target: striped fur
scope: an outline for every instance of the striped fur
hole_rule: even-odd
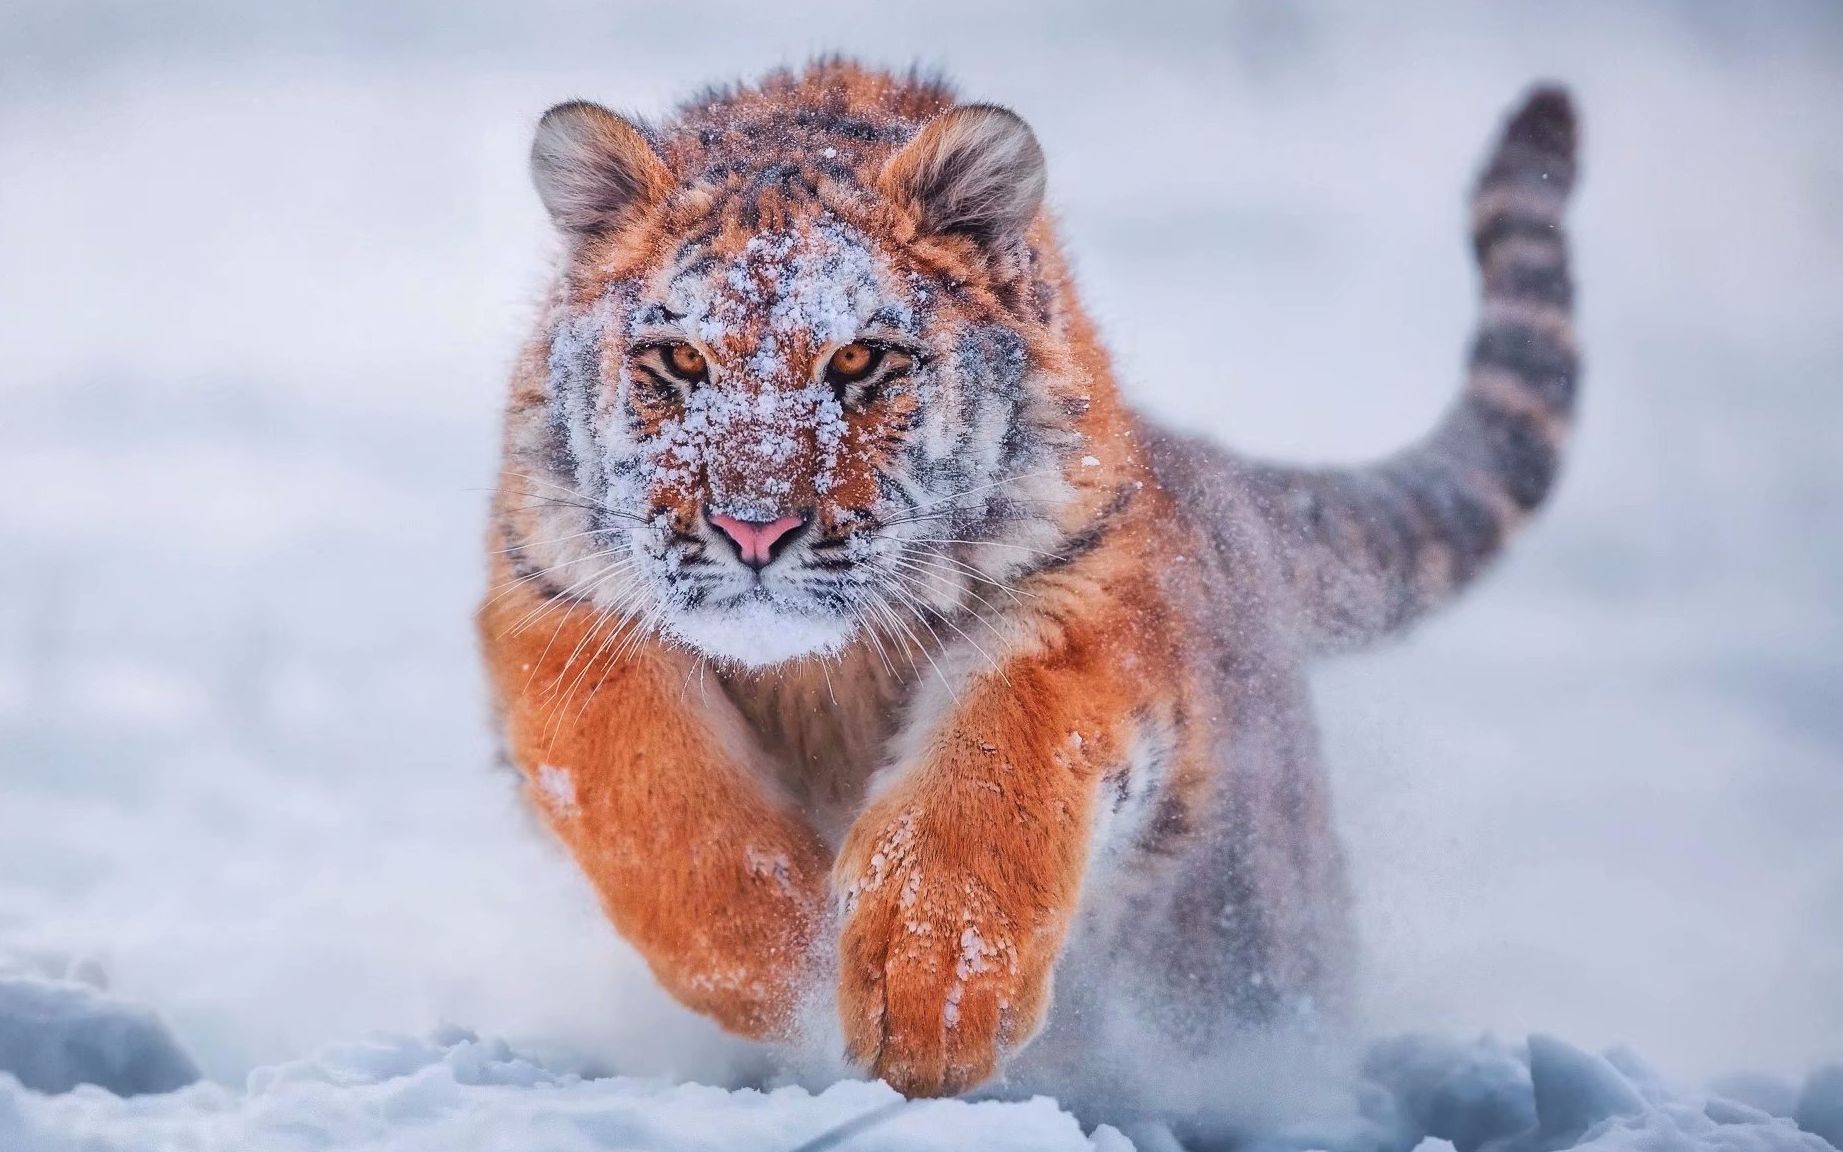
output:
[[[1349,648],[1401,630],[1451,598],[1479,575],[1548,494],[1556,478],[1574,412],[1579,361],[1572,320],[1573,289],[1562,217],[1575,180],[1575,126],[1567,96],[1556,88],[1538,89],[1513,117],[1473,196],[1472,235],[1483,287],[1482,316],[1471,347],[1466,388],[1444,422],[1424,442],[1394,457],[1361,469],[1306,470],[1240,461],[1208,443],[1173,444],[1171,456],[1202,456],[1201,463],[1172,461],[1165,471],[1190,476],[1191,496],[1209,507],[1245,505],[1258,523],[1256,548],[1268,555],[1301,644],[1308,652]]]
[[[677,997],[739,1033],[789,1041],[834,1012],[850,1058],[911,1094],[955,1093],[998,1072],[1064,1089],[1091,1075],[1130,1095],[1133,1077],[1095,1057],[1131,1031],[1207,1053],[1255,1028],[1335,1017],[1347,1000],[1352,946],[1345,881],[1303,678],[1309,656],[1381,637],[1410,623],[1473,579],[1551,488],[1572,409],[1576,371],[1561,212],[1573,179],[1573,124],[1565,96],[1540,89],[1515,117],[1479,183],[1473,224],[1486,301],[1466,389],[1448,420],[1421,446],[1365,470],[1299,470],[1259,464],[1149,426],[1125,405],[1041,205],[1045,160],[1027,126],[1006,110],[957,103],[943,83],[830,61],[707,94],[655,125],[574,103],[547,114],[533,148],[533,177],[567,244],[555,287],[512,381],[481,634],[505,740],[540,812],[583,869],[612,921]],[[745,564],[718,526],[799,522],[770,563]],[[841,377],[832,356],[847,345],[876,351],[866,376]]]

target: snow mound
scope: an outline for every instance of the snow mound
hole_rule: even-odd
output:
[[[1833,1065],[1820,1070],[1809,1078],[1793,1113],[1796,1123],[1805,1130],[1817,1134],[1839,1148],[1843,1148],[1843,1065]]]
[[[0,967],[0,1074],[9,1074],[26,1088],[49,1093],[65,1092],[81,1084],[95,1085],[121,1096],[174,1091],[199,1079],[199,1071],[162,1022],[148,1009],[113,998],[96,985],[100,977],[80,970],[69,973],[73,978],[11,966]],[[0,1141],[0,1148],[14,1148],[13,1144]]]
[[[945,1101],[902,1104],[896,1093],[881,1083],[841,1082],[817,1094],[795,1087],[736,1091],[621,1077],[591,1079],[545,1069],[496,1042],[454,1028],[426,1039],[392,1038],[332,1047],[307,1060],[255,1070],[242,1091],[203,1081],[163,1096],[118,1097],[90,1086],[57,1096],[33,1092],[0,1074],[0,1148],[13,1152],[101,1152],[184,1147],[202,1152],[309,1152],[313,1150],[420,1152],[497,1152],[518,1147],[567,1152],[643,1149],[653,1152],[734,1152],[793,1149],[871,1113],[894,1111],[871,1130],[834,1147],[851,1152],[946,1152],[991,1146],[1030,1152],[1131,1152],[1131,1144],[1109,1128],[1085,1136],[1078,1122],[1046,1097],[1014,1102]]]
[[[1843,1112],[1843,1068],[1824,1069],[1802,1089],[1755,1081],[1747,1096],[1793,1104],[1797,1120],[1736,1098],[1673,1091],[1629,1053],[1591,1054],[1544,1036],[1515,1047],[1488,1038],[1467,1044],[1417,1035],[1383,1041],[1370,1048],[1345,1112],[1256,1130],[1143,1122],[1084,1131],[1084,1124],[1049,1097],[905,1102],[882,1083],[840,1082],[816,1093],[797,1087],[734,1090],[629,1077],[590,1078],[546,1068],[500,1042],[450,1027],[423,1039],[394,1037],[329,1047],[308,1059],[255,1070],[241,1090],[205,1080],[159,1095],[119,1096],[89,1083],[54,1095],[0,1073],[0,1147],[13,1152],[105,1152],[178,1147],[207,1152],[313,1152],[330,1149],[423,1152],[542,1148],[550,1152],[728,1152],[821,1149],[837,1152],[929,1152],[992,1148],[1033,1152],[1171,1152],[1177,1150],[1256,1152],[1553,1152],[1560,1149],[1626,1152],[1835,1152],[1824,1136]]]
[[[1266,1132],[1230,1126],[1186,1132],[1180,1125],[1175,1143],[1144,1143],[1143,1148],[1252,1152],[1543,1152],[1571,1149],[1606,1152],[1832,1152],[1832,1145],[1790,1118],[1723,1095],[1679,1091],[1663,1083],[1642,1061],[1621,1049],[1597,1056],[1540,1034],[1519,1047],[1486,1038],[1467,1044],[1412,1034],[1375,1043],[1365,1057],[1346,1112],[1296,1120]],[[1756,1078],[1747,1081],[1754,1094],[1783,1102],[1798,1098],[1797,1089]],[[1819,1072],[1807,1086],[1803,1098],[1837,1099]]]

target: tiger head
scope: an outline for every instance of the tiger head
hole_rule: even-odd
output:
[[[592,103],[564,103],[542,117],[531,154],[534,183],[567,248],[561,275],[511,408],[500,528],[518,569],[557,594],[589,602],[636,631],[667,636],[719,661],[753,667],[836,652],[860,636],[903,642],[974,604],[1008,596],[1011,582],[1058,547],[1087,396],[1071,355],[1064,275],[1042,212],[1045,159],[1028,125],[1001,107],[955,104],[943,86],[831,62],[703,99],[660,125],[640,126]]]

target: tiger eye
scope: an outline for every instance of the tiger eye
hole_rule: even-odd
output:
[[[854,342],[838,349],[830,360],[829,371],[835,378],[849,382],[860,379],[874,368],[880,356],[879,350],[865,344]]]
[[[668,365],[675,374],[686,379],[699,379],[706,373],[707,365],[704,355],[694,347],[685,343],[674,343],[667,348],[666,357]]]

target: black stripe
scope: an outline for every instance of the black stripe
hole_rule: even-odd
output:
[[[1547,263],[1516,262],[1489,268],[1486,273],[1484,291],[1487,298],[1507,298],[1549,304],[1565,309],[1571,308],[1573,303],[1573,282],[1565,262]]]
[[[1549,440],[1542,427],[1530,414],[1492,407],[1473,397],[1481,436],[1492,459],[1495,474],[1501,479],[1507,492],[1520,508],[1528,510],[1539,504],[1551,487],[1559,468],[1559,448]]]
[[[632,373],[660,400],[670,405],[684,400],[685,386],[662,373],[643,360],[636,360],[631,363]],[[640,414],[633,411],[631,403],[627,406],[630,419],[637,423],[641,420]]]
[[[547,407],[545,456],[548,469],[558,476],[574,478],[577,474],[578,464],[572,447],[569,422],[561,396],[552,396]]]
[[[1378,488],[1363,536],[1371,555],[1377,562],[1389,601],[1383,606],[1386,617],[1384,627],[1392,628],[1407,618],[1417,606],[1413,593],[1414,576],[1417,560],[1428,543],[1415,518],[1413,503],[1385,478]]]
[[[1029,576],[1066,567],[1096,549],[1111,529],[1113,522],[1134,500],[1139,490],[1129,487],[1116,490],[1112,498],[1093,523],[1081,532],[1065,540],[1061,551],[1055,556],[1047,557],[1015,574],[1014,579],[1021,580]]]
[[[1461,584],[1473,578],[1499,549],[1503,543],[1504,529],[1490,505],[1469,489],[1469,479],[1447,466],[1422,471],[1404,481],[1405,490],[1435,528],[1429,547],[1444,547],[1450,550],[1454,582]],[[1472,440],[1474,433],[1468,422],[1455,433],[1460,439]]]
[[[1475,368],[1497,369],[1514,375],[1546,405],[1564,413],[1571,409],[1579,359],[1573,350],[1546,333],[1522,323],[1512,321],[1494,324],[1479,330],[1471,350],[1470,363]]]

